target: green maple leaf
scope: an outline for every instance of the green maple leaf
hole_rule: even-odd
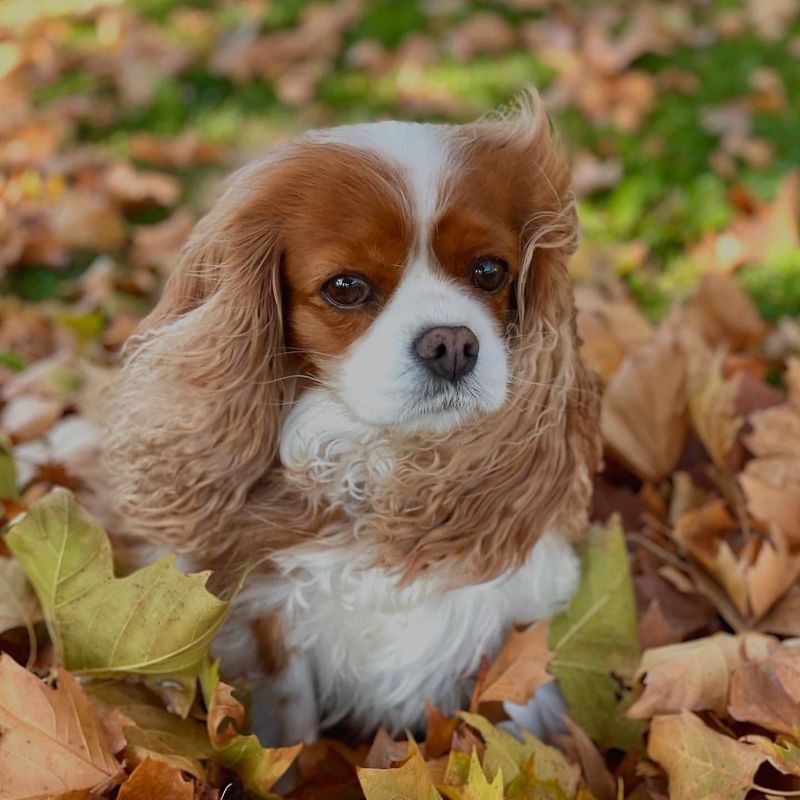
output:
[[[635,601],[625,541],[618,521],[612,521],[608,527],[594,529],[582,554],[582,581],[568,608],[550,621],[549,645],[554,654],[548,668],[556,678],[571,715],[602,748],[642,749],[644,722],[627,719],[623,714],[634,698],[629,687],[640,661],[640,647],[637,634]]]
[[[132,674],[146,677],[151,685],[172,688],[173,707],[185,716],[194,698],[197,677],[206,658],[210,644],[230,605],[204,589],[209,572],[185,575],[175,569],[172,555],[123,578],[115,578],[110,543],[101,526],[77,504],[70,492],[58,488],[32,506],[29,512],[6,534],[7,545],[22,566],[39,599],[49,633],[61,663],[74,673],[99,677]]]

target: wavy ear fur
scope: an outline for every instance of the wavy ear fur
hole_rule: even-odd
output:
[[[107,437],[106,458],[118,511],[127,530],[177,549],[190,547],[211,551],[224,549],[225,521],[241,510],[252,487],[276,461],[282,412],[295,391],[293,381],[286,378],[280,276],[279,212],[274,170],[263,162],[240,171],[221,200],[196,227],[159,302],[129,342],[116,398],[117,413]]]

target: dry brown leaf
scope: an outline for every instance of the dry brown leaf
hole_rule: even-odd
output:
[[[577,760],[580,764],[583,776],[587,786],[593,797],[597,800],[617,800],[617,787],[616,782],[597,747],[584,730],[567,715],[564,715],[564,722],[571,738],[571,745]],[[572,754],[567,752],[568,757]]]
[[[760,539],[752,538],[754,554],[750,559],[750,564],[744,575],[746,589],[752,614],[757,619],[763,616],[800,576],[800,554],[795,548],[793,552],[785,536],[780,528],[773,527],[769,535]]]
[[[436,707],[426,701],[425,705],[426,713],[426,725],[425,752],[426,758],[435,758],[446,755],[450,751],[453,734],[460,723],[458,719],[450,717],[444,714]]]
[[[178,768],[147,758],[136,767],[131,775],[122,785],[117,796],[117,800],[191,800],[194,796],[194,786],[192,781],[184,779],[181,772]]]
[[[169,138],[156,136],[145,132],[136,133],[130,140],[131,154],[136,158],[161,167],[180,168],[202,164],[218,163],[224,155],[224,149],[221,145],[205,140],[194,131],[186,131],[178,136]]]
[[[0,771],[4,798],[39,798],[60,796],[70,791],[86,793],[92,790],[102,790],[115,784],[121,774],[121,766],[111,754],[100,727],[80,687],[68,672],[60,669],[57,673],[58,688],[48,686],[16,663],[9,655],[1,655],[0,660]]]
[[[676,334],[667,326],[663,326],[652,341],[642,345],[627,355],[618,371],[610,380],[603,399],[601,426],[605,441],[612,451],[639,477],[657,482],[670,473],[681,455],[688,433],[688,425],[685,412],[686,370],[686,356]]]
[[[669,797],[673,800],[743,800],[751,788],[756,771],[766,757],[757,749],[711,730],[695,715],[687,710],[679,714],[655,717],[652,721],[647,753],[665,769],[669,777]]]
[[[508,701],[521,705],[527,703],[540,686],[553,680],[553,676],[547,672],[547,666],[553,655],[548,646],[548,629],[547,622],[542,620],[522,631],[511,629],[500,652],[486,675],[483,689],[479,696],[479,702]]]
[[[768,329],[753,303],[740,286],[730,276],[723,274],[710,274],[703,277],[696,293],[687,311],[687,322],[696,326],[707,342],[713,347],[726,346],[736,350],[755,346],[765,338]]]
[[[756,459],[749,461],[739,478],[747,500],[747,508],[754,517],[768,525],[776,524],[793,544],[800,545],[800,458],[773,457]]]
[[[777,733],[795,735],[800,728],[800,641],[784,643],[765,657],[751,659],[739,666],[732,675],[728,713],[736,720],[750,722]]]
[[[127,239],[127,225],[117,206],[108,196],[101,192],[76,189],[65,193],[49,212],[48,237],[51,241],[37,242],[37,248],[47,244],[55,248],[68,249],[85,249],[103,252],[113,251],[121,247]]]
[[[800,412],[787,403],[756,411],[749,416],[748,420],[753,430],[744,436],[744,442],[748,449],[756,456],[784,456],[800,458]]]
[[[589,366],[597,371],[607,383],[619,368],[626,353],[652,340],[654,333],[652,328],[632,303],[606,300],[597,291],[585,286],[575,288],[575,299],[577,310],[577,327],[581,342],[581,354]]]
[[[737,374],[730,378],[725,378],[723,374],[724,352],[720,350],[713,354],[698,346],[691,351],[688,387],[688,404],[694,428],[709,455],[720,470],[727,471],[730,467],[729,461],[738,432],[744,422],[736,415],[735,411],[741,376]]]
[[[643,655],[638,677],[644,679],[644,691],[628,711],[628,716],[637,719],[648,719],[659,714],[677,713],[682,710],[712,710],[723,716],[727,707],[730,676],[734,668],[741,663],[747,653],[765,654],[777,646],[777,640],[760,634],[750,633],[737,636],[721,633],[698,640],[647,650]]]
[[[168,174],[151,171],[137,171],[129,163],[118,163],[111,167],[104,176],[104,186],[108,195],[125,208],[140,208],[154,205],[173,206],[180,196],[181,186],[176,178]]]
[[[794,584],[760,621],[758,627],[759,631],[785,636],[800,637],[800,584]]]
[[[24,395],[20,395],[8,402],[0,415],[0,430],[12,436],[16,441],[24,441],[36,438],[46,433],[61,416],[67,404],[63,399]]]
[[[728,512],[723,501],[718,499],[684,514],[678,521],[673,531],[673,536],[683,550],[699,563],[724,588],[741,615],[749,616],[749,607],[745,576],[747,562],[736,556],[723,535],[739,529],[739,524]]]

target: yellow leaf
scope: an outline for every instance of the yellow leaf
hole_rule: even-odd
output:
[[[357,768],[358,776],[361,787],[367,800],[441,800],[441,796],[434,786],[432,778],[417,746],[412,740],[409,744],[410,755],[402,766],[392,769],[379,769]]]
[[[503,800],[503,781],[502,770],[498,770],[490,784],[482,768],[475,750],[473,748],[467,780],[462,793],[463,800]]]
[[[673,800],[743,800],[751,789],[755,773],[765,758],[764,754],[752,746],[713,731],[691,712],[684,711],[680,714],[654,717],[651,725],[648,749],[649,756],[665,769],[669,778],[669,797]]]
[[[528,762],[533,759],[536,779],[543,782],[555,781],[569,798],[576,793],[580,772],[577,765],[570,764],[561,752],[555,748],[545,744],[524,730],[520,731],[522,741],[511,734],[497,728],[482,716],[466,712],[459,712],[459,716],[469,725],[479,731],[486,745],[483,764],[492,776],[502,773],[507,787],[516,777]]]

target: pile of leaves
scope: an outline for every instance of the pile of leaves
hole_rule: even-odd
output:
[[[488,800],[531,798],[618,800],[782,797],[800,793],[800,165],[790,99],[800,88],[792,60],[800,50],[800,2],[788,0],[627,5],[623,0],[604,0],[585,7],[559,0],[332,2],[94,2],[5,0],[0,10],[0,267],[5,295],[0,308],[0,799],[95,796],[124,799],[251,797]],[[264,749],[250,733],[248,686],[225,683],[208,651],[231,600],[208,593],[205,575],[182,576],[168,559],[133,573],[104,531],[114,532],[97,460],[104,388],[114,375],[121,346],[155,299],[192,224],[217,195],[222,175],[257,149],[308,126],[387,116],[463,121],[482,113],[533,81],[539,85],[572,149],[585,238],[573,264],[584,358],[603,376],[605,465],[595,484],[593,531],[583,553],[583,579],[571,606],[554,620],[512,632],[499,656],[480,670],[470,708],[453,717],[429,705],[425,739],[378,737],[368,746],[329,738],[301,748]],[[562,727],[547,743],[528,733],[545,709]]]

